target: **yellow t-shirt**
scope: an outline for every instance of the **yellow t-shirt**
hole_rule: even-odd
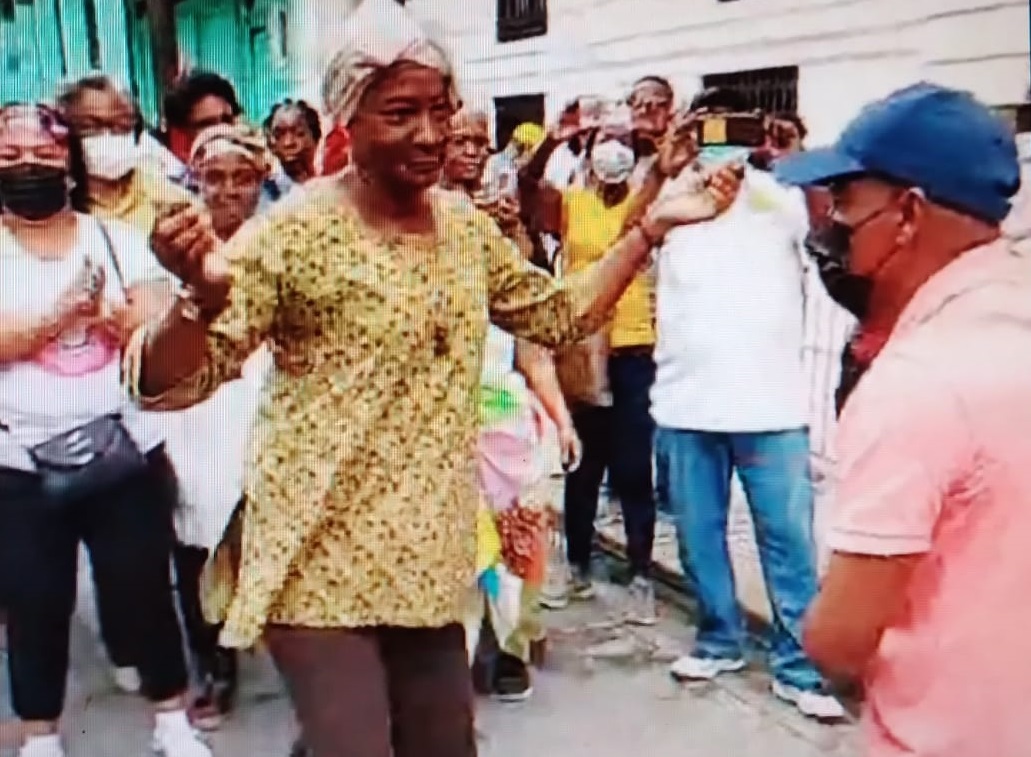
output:
[[[100,202],[95,198],[90,197],[90,213],[103,219],[113,219],[129,224],[145,236],[149,236],[153,228],[160,205],[185,202],[196,205],[199,201],[193,195],[164,176],[147,168],[136,168],[124,195],[109,202]]]
[[[569,274],[580,270],[599,260],[618,238],[631,206],[632,193],[619,204],[607,208],[594,189],[570,188],[563,192],[563,243],[564,271]],[[610,345],[615,348],[653,345],[655,341],[654,318],[654,287],[652,275],[646,272],[639,275],[631,284],[616,306],[610,337]]]

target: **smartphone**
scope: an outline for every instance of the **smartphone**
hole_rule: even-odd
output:
[[[753,148],[765,145],[767,140],[766,122],[763,116],[755,114],[715,114],[701,116],[695,124],[697,142],[700,147],[717,146],[749,147]]]

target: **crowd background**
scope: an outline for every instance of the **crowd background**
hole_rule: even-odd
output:
[[[395,4],[368,0],[356,14],[326,77],[324,112],[292,98],[275,105],[259,125],[246,125],[235,86],[214,72],[188,71],[166,96],[160,129],[148,129],[132,96],[110,77],[90,74],[59,89],[51,105],[14,104],[0,109],[0,189],[7,245],[16,250],[4,300],[13,304],[3,343],[4,481],[3,599],[14,609],[7,628],[15,706],[26,727],[25,757],[61,755],[58,734],[78,541],[88,546],[101,633],[119,687],[142,692],[156,704],[155,748],[171,757],[205,757],[210,753],[194,729],[216,729],[235,706],[239,649],[266,637],[294,696],[312,753],[327,756],[345,735],[320,696],[320,659],[412,697],[428,683],[410,678],[415,640],[452,668],[437,680],[451,728],[437,748],[450,755],[471,731],[455,659],[480,667],[481,692],[512,702],[531,696],[531,667],[546,642],[539,612],[594,597],[593,532],[604,478],[620,504],[630,570],[626,623],[655,624],[652,554],[657,512],[663,507],[676,522],[687,582],[701,602],[699,640],[670,669],[678,680],[708,679],[743,668],[744,632],[726,542],[732,473],[746,490],[773,614],[770,655],[773,693],[813,717],[838,718],[843,712],[802,647],[801,619],[817,590],[804,347],[808,288],[817,280],[841,311],[862,322],[869,299],[826,237],[829,194],[788,187],[772,173],[777,161],[805,151],[806,125],[793,113],[760,113],[737,91],[715,88],[698,93],[684,108],[664,76],[644,75],[626,93],[575,98],[550,125],[521,124],[508,144],[491,149],[486,112],[461,96],[445,53]],[[360,258],[353,265],[378,267],[382,251],[425,251],[425,221],[451,224],[452,239],[482,240],[492,257],[490,315],[518,336],[492,326],[476,344],[458,298],[468,283],[454,261],[410,280],[427,306],[428,335],[401,334],[427,356],[426,390],[440,392],[440,408],[411,397],[413,417],[457,424],[437,439],[446,455],[468,442],[461,429],[478,427],[478,513],[460,535],[442,527],[439,498],[452,485],[387,408],[366,429],[416,451],[407,483],[433,496],[418,508],[429,536],[393,511],[378,513],[390,455],[365,437],[350,448],[334,436],[349,416],[317,399],[341,391],[333,364],[363,365],[339,319],[325,281],[348,285],[354,271],[326,268],[341,237]],[[358,535],[340,512],[317,524],[311,508],[287,525],[269,504],[325,497],[332,512],[341,496],[310,458],[321,442],[351,460],[348,480],[381,523]],[[844,340],[834,409],[840,412],[872,360],[868,331]],[[390,341],[380,375],[365,373],[361,396],[376,408],[393,389],[403,344]],[[478,551],[460,628],[447,608],[463,549],[475,534]],[[554,433],[566,482],[563,503],[550,501],[542,444]],[[353,589],[324,600],[338,586],[343,546],[370,551]],[[391,573],[412,547],[447,541],[456,551],[419,555],[422,585]],[[475,411],[432,366],[437,358],[454,359],[454,375],[479,379]],[[285,275],[315,309],[284,327],[279,294]],[[315,638],[310,626],[369,629],[387,670],[372,666],[360,634]],[[222,245],[242,282],[228,299],[211,251]],[[414,750],[427,719],[414,712],[393,748]],[[553,530],[562,531],[568,564],[546,573]],[[18,516],[12,502],[45,500],[39,521]],[[408,118],[423,119],[408,144],[390,129]],[[430,204],[406,218],[399,187]],[[447,146],[440,160],[420,154],[427,133]],[[1013,216],[1005,228],[1012,239],[1025,241],[1028,227]],[[150,521],[128,512],[141,499],[155,499]],[[382,747],[375,723],[351,741]],[[46,382],[42,398],[26,403],[27,379]],[[588,336],[602,322],[597,302],[614,305],[612,322]],[[396,38],[359,36],[386,23]],[[364,303],[373,313],[384,298],[370,287]],[[341,203],[356,215],[334,216],[326,203]],[[710,197],[715,207],[685,204],[684,198]],[[9,576],[25,573],[34,579],[17,588]],[[648,260],[628,272],[621,257]],[[24,473],[43,473],[40,492]],[[39,286],[11,289],[27,276]],[[190,659],[177,653],[183,632]],[[190,326],[171,328],[169,312]],[[398,528],[417,542],[398,544]],[[77,402],[50,404],[71,392]]]

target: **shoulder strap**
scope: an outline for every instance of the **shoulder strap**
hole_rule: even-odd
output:
[[[103,239],[109,258],[111,261],[121,288],[125,295],[128,291],[122,269],[117,256],[109,231],[103,222],[99,219],[95,218],[97,226]]]

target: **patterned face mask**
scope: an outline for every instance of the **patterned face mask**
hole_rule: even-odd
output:
[[[628,180],[634,167],[634,153],[632,149],[615,140],[610,140],[594,145],[591,154],[591,170],[601,183],[610,185],[621,184]]]

